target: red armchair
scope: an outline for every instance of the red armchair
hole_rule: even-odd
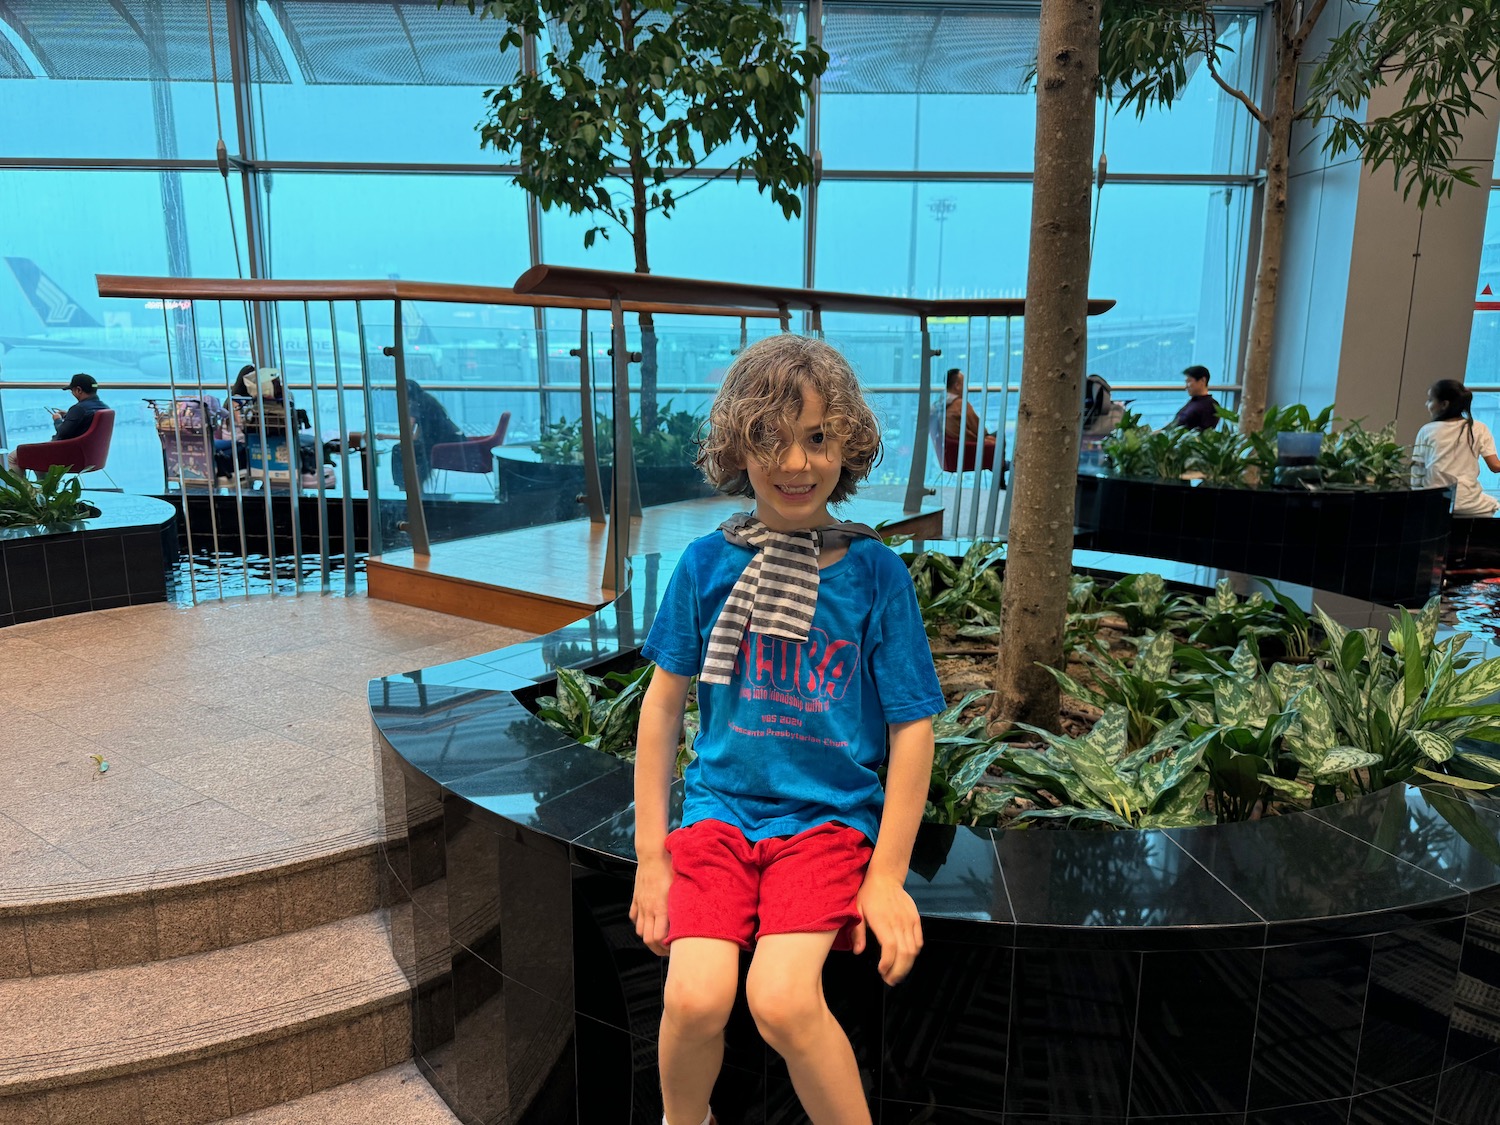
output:
[[[14,453],[20,470],[41,474],[58,465],[66,466],[68,472],[81,473],[104,469],[110,447],[116,412],[111,409],[99,409],[92,414],[88,429],[76,437],[17,446]]]
[[[494,469],[493,447],[502,444],[508,429],[511,413],[507,411],[501,414],[495,431],[490,435],[470,438],[457,442],[434,444],[430,451],[430,465],[432,469],[482,474],[488,478]]]

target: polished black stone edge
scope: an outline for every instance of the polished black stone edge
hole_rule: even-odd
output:
[[[1456,795],[1434,807],[1419,788],[1403,786],[1325,810],[1200,829],[1120,833],[955,829],[923,825],[908,882],[925,919],[958,941],[1017,947],[1132,948],[1229,948],[1380,933],[1465,915],[1483,907],[1500,886],[1500,870],[1458,831],[1446,827],[1439,852],[1428,840],[1395,839],[1349,827],[1395,800],[1414,806],[1403,814],[1440,820],[1476,799]],[[371,682],[371,706],[377,732],[393,752],[498,828],[511,825],[568,844],[581,864],[593,856],[633,863],[631,766],[573,742],[535,718],[519,697],[538,694],[561,664],[598,671],[633,664],[655,607],[639,593],[663,588],[667,569],[658,559],[636,559],[631,593],[588,619],[527,642],[453,664]],[[1079,551],[1075,565],[1098,573],[1156,570],[1180,586],[1207,590],[1220,574],[1180,564]],[[1319,591],[1317,602],[1350,627],[1386,623],[1389,608]],[[1306,604],[1314,591],[1278,582],[1277,587]],[[1231,574],[1231,580],[1248,591],[1257,580]],[[1484,879],[1452,874],[1480,870]],[[1477,823],[1495,828],[1487,811]]]
[[[61,528],[6,529],[0,535],[0,627],[75,613],[163,601],[167,598],[168,572],[178,553],[175,511],[171,505],[149,497],[90,491],[83,498],[101,511],[100,516]]]

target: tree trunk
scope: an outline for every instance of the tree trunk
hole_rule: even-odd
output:
[[[1291,130],[1296,110],[1296,76],[1301,47],[1283,42],[1271,101],[1266,180],[1262,215],[1258,261],[1243,374],[1243,389],[1239,412],[1241,432],[1251,433],[1260,431],[1267,406],[1275,323],[1286,225]]]
[[[1057,730],[1059,718],[1058,683],[1038,665],[1061,666],[1072,555],[1081,401],[1086,356],[1090,202],[1100,22],[1097,0],[1042,0],[1038,58],[1036,146],[1022,369],[999,654],[993,710],[998,718]]]

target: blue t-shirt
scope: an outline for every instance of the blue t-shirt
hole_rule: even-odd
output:
[[[794,834],[833,820],[856,828],[875,841],[885,794],[876,772],[886,758],[886,725],[934,716],[945,706],[908,571],[897,555],[876,539],[857,538],[843,559],[821,570],[818,602],[808,640],[800,643],[745,631],[729,685],[698,684],[701,729],[695,744],[697,759],[686,769],[683,826],[711,818],[737,826],[750,841]],[[717,531],[690,544],[675,569],[642,651],[647,658],[671,673],[690,677],[700,672],[713,624],[753,551],[730,543]]]

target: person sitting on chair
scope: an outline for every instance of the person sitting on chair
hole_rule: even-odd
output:
[[[995,434],[984,430],[978,414],[965,398],[964,375],[961,368],[955,367],[948,370],[946,380],[947,389],[944,431],[945,444],[953,450],[953,458],[958,459],[958,447],[962,446],[962,461],[965,468],[972,468],[975,462],[985,469],[993,468],[997,438]],[[976,450],[982,450],[982,457],[976,457]]]
[[[431,474],[431,450],[434,445],[462,441],[464,435],[435,396],[425,391],[416,380],[407,379],[408,403],[413,433],[413,451],[415,456],[419,485],[425,485]],[[399,443],[391,451],[392,478],[397,488],[405,489],[405,465]]]
[[[258,396],[266,402],[282,405],[285,416],[286,397],[283,385],[275,369],[258,370],[254,364],[247,364],[240,370],[231,390],[233,397],[254,399]],[[316,478],[321,466],[317,440],[311,429],[305,411],[297,409],[294,418],[287,417],[286,427],[289,432],[295,425],[299,454],[299,470],[304,478],[304,483],[313,483],[307,478]],[[246,427],[242,418],[236,417],[243,432]],[[279,426],[275,432],[281,432]]]
[[[98,384],[94,377],[85,373],[78,373],[73,376],[65,389],[73,396],[74,402],[66,411],[54,408],[48,408],[55,428],[52,440],[63,440],[80,436],[87,431],[92,422],[92,415],[97,411],[109,408],[97,395]],[[16,452],[12,450],[5,454],[5,465],[11,473],[20,473]]]
[[[1193,365],[1183,370],[1185,388],[1190,396],[1188,401],[1176,414],[1171,425],[1200,430],[1214,430],[1219,422],[1216,400],[1208,393],[1209,370],[1201,365]]]

